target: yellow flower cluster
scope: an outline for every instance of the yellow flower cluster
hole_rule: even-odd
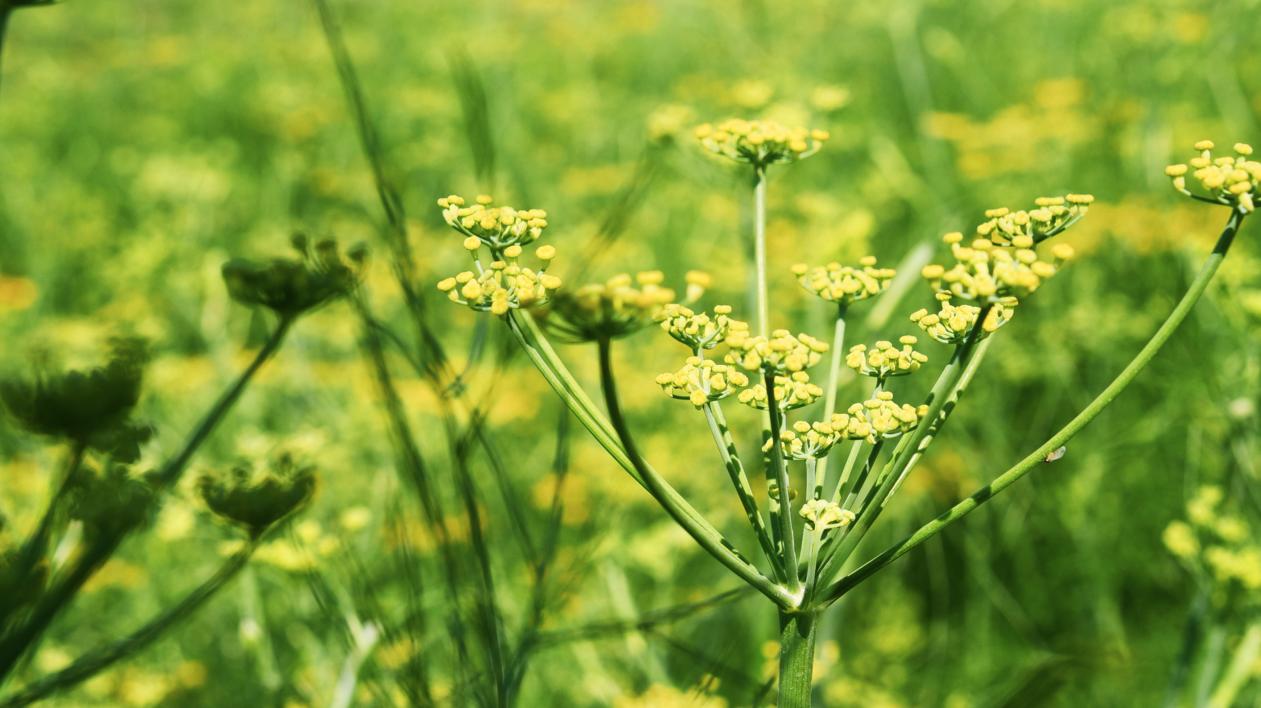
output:
[[[739,366],[749,371],[759,371],[765,369],[780,375],[801,372],[819,362],[823,353],[829,349],[827,344],[804,333],[794,336],[787,330],[776,330],[768,337],[750,335],[747,329],[730,332],[726,343],[732,348],[726,357],[728,362]]]
[[[521,265],[517,262],[522,253],[522,246],[514,244],[502,249],[503,260],[492,261],[486,268],[478,261],[477,272],[466,271],[440,281],[436,287],[447,294],[450,300],[478,311],[488,311],[496,315],[506,314],[509,310],[544,304],[561,285],[560,279],[545,272],[546,265],[555,256],[555,249],[550,245],[537,248],[536,255],[545,265],[536,271]],[[467,247],[476,243],[465,243]],[[476,252],[476,247],[468,250]]]
[[[709,402],[720,400],[731,394],[735,388],[747,386],[749,382],[746,375],[733,367],[710,360],[695,356],[689,357],[685,365],[674,373],[664,373],[657,376],[656,383],[661,386],[664,392],[673,398],[689,401],[698,408]]]
[[[728,338],[738,333],[747,333],[748,327],[747,323],[729,317],[733,309],[725,304],[713,307],[713,316],[703,312],[697,313],[685,306],[677,303],[666,305],[658,315],[663,329],[672,337],[697,352],[706,349],[711,349]]]
[[[1041,197],[1035,200],[1035,209],[1012,211],[1005,207],[986,210],[987,221],[977,226],[976,233],[978,237],[990,240],[999,245],[1017,245],[1016,240],[1027,236],[1031,241],[1029,247],[1061,233],[1085,216],[1094,197],[1088,194],[1070,194],[1060,197]]]
[[[856,268],[833,262],[821,267],[810,268],[805,264],[795,264],[792,269],[803,287],[824,300],[844,305],[870,298],[882,292],[897,273],[892,268],[876,268],[876,258],[868,256],[859,260],[860,267]]]
[[[1214,145],[1213,141],[1203,140],[1196,143],[1194,148],[1201,153],[1186,164],[1169,165],[1164,172],[1172,179],[1174,188],[1189,196],[1197,196],[1187,187],[1186,176],[1189,171],[1206,193],[1199,198],[1239,207],[1242,212],[1249,213],[1254,210],[1256,196],[1261,180],[1261,162],[1250,159],[1254,149],[1246,143],[1237,143],[1232,147],[1236,155],[1213,158],[1212,151]]]
[[[810,381],[809,376],[804,370],[785,375],[776,375],[774,379],[774,393],[777,408],[781,411],[796,409],[813,403],[824,395],[824,389]],[[738,402],[760,410],[765,410],[769,404],[764,383],[757,383],[739,393]]]
[[[1261,545],[1245,520],[1222,509],[1224,495],[1221,487],[1202,486],[1187,504],[1187,515],[1189,522],[1174,521],[1163,532],[1163,540],[1167,548],[1182,561],[1196,567],[1203,566],[1216,582],[1224,586],[1235,586],[1249,593],[1254,600],[1261,599]]]
[[[605,282],[584,285],[571,292],[558,293],[553,299],[545,323],[552,332],[572,342],[585,342],[622,337],[644,328],[656,321],[666,306],[676,301],[676,290],[663,286],[664,276],[660,271],[646,271],[635,275],[619,274]],[[687,288],[685,302],[692,302],[701,296],[710,283],[710,276],[698,271],[689,271],[686,276]]]
[[[921,417],[927,413],[928,407],[923,405],[916,407],[909,404],[898,404],[893,401],[893,393],[886,391],[880,391],[870,400],[854,404],[846,411],[849,418],[846,428],[851,431],[851,437],[860,432],[868,442],[874,444],[878,438],[890,439],[895,438],[913,429],[919,424]]]
[[[785,456],[791,459],[803,460],[823,457],[842,436],[844,430],[838,431],[827,421],[812,422],[798,421],[780,433],[781,447]]]
[[[493,198],[487,195],[479,195],[473,204],[467,206],[464,198],[458,195],[451,195],[437,200],[446,223],[466,237],[476,239],[496,252],[513,245],[525,245],[539,239],[547,225],[547,213],[540,209],[517,210],[509,206],[492,206]]]
[[[1035,240],[1031,235],[1024,234],[1014,237],[1009,244],[1001,244],[987,238],[977,238],[969,245],[963,245],[963,235],[957,231],[945,235],[942,240],[950,245],[956,264],[948,269],[938,263],[923,267],[922,275],[935,289],[947,291],[964,299],[997,302],[1010,297],[1020,298],[1027,297],[1058,271],[1062,264],[1073,256],[1073,249],[1066,244],[1057,244],[1052,250],[1052,260],[1041,260],[1034,248]]]
[[[881,381],[889,377],[909,374],[915,371],[928,360],[927,356],[912,348],[919,341],[916,337],[908,335],[900,338],[901,348],[896,347],[890,342],[886,340],[877,341],[870,351],[864,343],[852,346],[846,358],[846,365],[863,375],[874,377]]]
[[[848,526],[857,518],[853,512],[843,509],[837,504],[829,500],[812,499],[805,502],[798,513],[806,520],[807,526],[813,530],[823,530]]]
[[[716,125],[706,123],[696,128],[695,135],[704,149],[736,161],[749,163],[759,169],[776,163],[791,162],[805,158],[817,152],[829,137],[827,132],[819,129],[789,128],[773,121],[730,119]]]
[[[916,324],[931,338],[944,344],[961,344],[967,337],[982,309],[969,304],[957,305],[951,304],[952,296],[949,292],[940,292],[935,296],[941,305],[936,313],[931,313],[926,309],[922,308],[910,314],[910,320]],[[1008,322],[1012,317],[1017,301],[1013,298],[1006,298],[993,303],[980,332],[981,337],[987,336]]]

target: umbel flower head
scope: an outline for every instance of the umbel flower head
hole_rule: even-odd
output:
[[[1194,570],[1203,571],[1223,590],[1216,599],[1224,603],[1239,602],[1261,606],[1261,545],[1246,519],[1225,507],[1223,490],[1219,486],[1207,485],[1198,489],[1187,504],[1187,521],[1174,521],[1164,531],[1163,540],[1169,551]]]
[[[828,421],[809,422],[805,421],[796,421],[787,429],[780,432],[781,448],[785,457],[798,460],[817,459],[826,455],[833,445],[844,437],[845,429],[838,430]]]
[[[889,439],[898,437],[915,428],[929,409],[925,404],[918,407],[907,404],[898,404],[894,402],[892,392],[880,391],[872,399],[851,405],[846,413],[850,417],[846,427],[857,431],[866,430],[866,441],[873,444],[879,439]]]
[[[806,371],[797,371],[790,374],[777,374],[774,378],[774,394],[777,408],[781,411],[791,410],[809,405],[822,397],[824,393],[822,388],[812,382]],[[765,384],[759,382],[740,392],[737,399],[741,403],[760,410],[766,410],[769,404]]]
[[[811,499],[803,504],[799,513],[805,520],[808,528],[820,531],[833,528],[845,527],[852,523],[856,517],[853,512],[843,509],[836,503],[829,500]]]
[[[464,198],[458,195],[451,195],[437,200],[445,220],[453,229],[469,238],[475,238],[496,253],[512,245],[524,246],[539,239],[548,224],[546,211],[539,209],[518,210],[510,206],[493,206],[493,198],[487,195],[479,195],[473,204],[467,206]]]
[[[127,427],[127,420],[139,398],[145,366],[150,355],[144,340],[133,338],[118,338],[110,342],[110,357],[103,366],[86,371],[72,370],[54,374],[38,374],[30,379],[11,378],[0,381],[0,399],[18,423],[33,433],[63,438],[86,444],[108,447],[108,440]]]
[[[1058,244],[1052,248],[1052,259],[1043,261],[1034,249],[1035,239],[1027,234],[1016,236],[1008,243],[999,243],[984,237],[976,238],[968,245],[963,245],[963,235],[957,231],[945,235],[942,240],[949,245],[956,263],[948,269],[941,265],[931,264],[922,268],[922,275],[934,289],[948,292],[963,299],[995,303],[1010,298],[1024,298],[1036,291],[1044,281],[1054,276],[1061,266],[1074,255],[1072,248],[1066,244]]]
[[[795,264],[792,270],[803,287],[824,300],[846,306],[852,303],[870,298],[883,292],[896,274],[894,269],[876,267],[876,257],[868,256],[860,259],[858,268],[846,266],[833,262],[821,267],[811,268],[805,264]]]
[[[713,316],[703,312],[697,313],[682,304],[667,304],[658,315],[662,329],[677,341],[687,346],[695,352],[712,349],[732,336],[742,337],[747,334],[749,328],[747,323],[730,317],[733,308],[724,304],[713,307]]]
[[[977,226],[976,237],[987,239],[998,245],[1013,245],[1023,248],[1032,246],[1063,232],[1085,216],[1094,197],[1088,194],[1068,194],[1063,196],[1043,197],[1035,199],[1035,209],[1014,211],[1004,207],[987,210],[985,214],[988,220]],[[1021,246],[1016,240],[1027,236],[1031,241],[1028,246]]]
[[[940,304],[937,312],[930,313],[927,309],[922,308],[910,314],[910,320],[917,325],[931,338],[944,344],[959,345],[965,341],[972,330],[981,311],[980,307],[968,304],[956,305],[952,304],[952,294],[948,292],[937,292],[936,298]],[[1017,304],[1016,298],[1004,298],[992,304],[979,333],[982,338],[992,333],[1010,321]]]
[[[348,293],[356,286],[367,251],[358,245],[348,252],[349,261],[343,258],[335,241],[326,238],[312,245],[304,235],[298,234],[292,238],[292,245],[299,254],[300,259],[280,258],[264,261],[233,259],[222,265],[222,276],[230,296],[242,304],[267,307],[283,318],[292,318],[317,308]]]
[[[316,483],[313,466],[298,464],[289,453],[282,453],[258,470],[248,463],[242,463],[224,474],[205,474],[198,481],[198,493],[212,512],[230,522],[241,526],[253,537],[258,537],[270,527],[293,513],[310,499],[315,490]]]
[[[1202,139],[1193,146],[1200,153],[1186,164],[1176,164],[1168,166],[1165,171],[1172,180],[1174,188],[1186,195],[1210,201],[1234,206],[1245,213],[1250,213],[1255,209],[1258,187],[1261,183],[1261,162],[1251,159],[1253,152],[1252,146],[1244,143],[1237,143],[1233,146],[1234,156],[1213,157],[1214,142]],[[1188,188],[1186,176],[1189,172],[1198,182],[1204,193],[1198,195]]]
[[[666,394],[676,399],[689,400],[697,409],[709,402],[720,400],[730,395],[738,389],[748,385],[749,381],[746,375],[733,367],[697,356],[689,357],[683,367],[672,373],[664,373],[657,376],[656,381]]]
[[[676,302],[676,293],[673,289],[661,286],[665,276],[659,271],[640,272],[633,278],[628,274],[620,274],[603,283],[588,284],[571,291],[557,293],[553,298],[545,322],[550,331],[571,342],[586,342],[623,337],[640,330],[654,323],[663,312],[666,305]],[[699,271],[689,271],[685,278],[687,287],[684,302],[692,302],[699,298],[710,284],[710,276]]]
[[[510,245],[502,251],[502,259],[493,260],[485,267],[477,260],[476,271],[464,271],[439,282],[437,286],[453,302],[465,305],[475,310],[500,315],[506,314],[510,310],[545,304],[550,301],[552,294],[562,286],[560,279],[545,272],[546,266],[555,255],[555,249],[549,245],[538,247],[535,254],[543,264],[537,271],[519,264],[522,249],[520,245]],[[471,236],[466,242],[466,247],[476,255],[478,241]]]
[[[826,343],[803,333],[794,336],[787,330],[774,330],[769,337],[750,335],[746,328],[729,334],[726,341],[731,350],[726,356],[727,361],[750,371],[766,371],[781,375],[800,372],[817,364],[828,347]]]
[[[908,335],[899,338],[900,348],[885,340],[877,341],[870,350],[863,344],[853,345],[846,358],[846,365],[862,375],[874,377],[883,382],[888,377],[906,375],[918,370],[928,359],[926,355],[912,349],[918,341],[916,337]]]
[[[825,130],[801,128],[788,128],[774,121],[730,119],[715,125],[706,123],[696,128],[695,134],[702,147],[712,153],[752,165],[759,170],[773,164],[797,161],[813,155],[830,136]]]

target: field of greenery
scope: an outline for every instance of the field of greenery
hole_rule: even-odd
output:
[[[765,599],[704,552],[565,407],[499,315],[450,304],[436,285],[470,260],[436,200],[455,193],[544,211],[561,290],[654,270],[681,294],[689,270],[709,274],[698,308],[730,303],[741,320],[753,320],[750,173],[707,152],[696,126],[754,117],[828,131],[816,155],[770,169],[765,231],[772,324],[832,341],[832,312],[798,283],[793,264],[857,263],[867,254],[902,273],[880,298],[851,308],[845,346],[917,333],[930,360],[896,394],[917,403],[950,355],[906,316],[935,302],[919,271],[949,254],[941,234],[973,231],[992,208],[1031,209],[1040,195],[1091,193],[1088,214],[1059,238],[1077,253],[999,332],[952,418],[847,564],[852,569],[959,502],[1044,443],[1115,378],[1176,306],[1233,210],[1193,201],[1172,188],[1165,167],[1196,156],[1195,141],[1261,143],[1261,2],[1174,0],[893,0],[877,3],[680,0],[475,0],[451,4],[335,0],[35,4],[0,0],[0,390],[8,413],[0,417],[0,705],[74,706],[739,706],[776,704],[781,628]],[[850,591],[820,619],[812,669],[815,706],[1261,706],[1261,224],[1245,219],[1229,256],[1185,321],[1113,405],[1014,485]],[[699,407],[665,397],[655,378],[682,365],[685,351],[654,325],[616,342],[610,361],[639,452],[750,559],[759,551]],[[597,345],[556,340],[556,351],[603,409]],[[275,257],[317,269],[285,303],[261,302]],[[746,464],[757,466],[759,413],[730,401],[726,408]],[[111,377],[142,383],[105,431]],[[843,370],[839,410],[862,398],[860,377]],[[47,600],[79,568],[85,575],[62,602]],[[253,361],[262,364],[235,397],[221,398]],[[56,610],[34,636],[21,636],[45,604]],[[247,477],[265,501],[237,498]],[[59,410],[35,410],[60,385]],[[761,473],[750,475],[758,498],[770,496]]]

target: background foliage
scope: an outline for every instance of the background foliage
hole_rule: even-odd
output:
[[[425,286],[464,260],[432,201],[441,194],[489,191],[504,202],[548,209],[558,274],[570,280],[659,267],[676,283],[692,267],[716,274],[709,302],[740,301],[745,185],[693,147],[690,127],[703,120],[760,114],[828,129],[834,137],[819,155],[771,180],[769,234],[777,321],[827,336],[823,316],[787,273],[791,263],[876,256],[892,264],[945,231],[970,229],[988,206],[1026,207],[1038,195],[1090,191],[1099,201],[1067,238],[1084,256],[1045,287],[1005,330],[933,455],[919,468],[869,543],[899,537],[1032,449],[1111,378],[1164,316],[1220,227],[1218,211],[1178,198],[1161,172],[1199,137],[1258,142],[1261,125],[1261,55],[1249,27],[1261,4],[1154,0],[799,2],[473,0],[465,3],[336,2],[336,11],[409,216],[408,228]],[[148,457],[162,458],[258,342],[260,320],[226,298],[217,271],[228,255],[267,256],[283,249],[292,230],[374,244],[368,296],[387,320],[403,309],[382,245],[378,199],[314,9],[308,2],[164,2],[73,3],[16,12],[9,27],[0,95],[0,333],[5,367],[94,357],[109,334],[149,336],[156,351],[140,410],[159,427]],[[824,631],[819,679],[827,705],[1153,705],[1163,701],[1200,588],[1164,548],[1160,536],[1201,482],[1221,483],[1257,525],[1256,404],[1261,386],[1261,249],[1249,223],[1210,297],[1135,385],[1071,445],[1066,456],[850,595]],[[322,474],[316,502],[229,591],[160,644],[59,700],[67,704],[326,704],[347,653],[347,616],[380,622],[388,632],[364,665],[357,696],[364,704],[405,702],[408,665],[417,654],[448,651],[410,641],[399,600],[418,582],[403,566],[434,549],[393,469],[390,443],[352,309],[338,304],[306,320],[198,459],[205,469],[265,455],[282,443],[312,457]],[[545,626],[558,629],[623,618],[710,596],[732,584],[596,446],[573,434],[553,601]],[[555,644],[529,665],[523,705],[663,705],[692,699],[748,705],[770,676],[774,617],[742,599],[653,629]],[[40,649],[25,675],[33,677],[134,626],[217,565],[229,535],[194,503],[191,485],[166,504],[152,533],[127,545]],[[621,347],[622,388],[648,456],[724,530],[742,525],[699,415],[660,396],[651,377],[676,365],[678,350],[650,331]],[[489,419],[535,518],[548,513],[559,405],[525,361],[510,362]],[[60,453],[4,423],[0,430],[0,509],[16,529],[33,523]],[[480,515],[500,557],[498,594],[510,610],[530,580],[511,550],[509,511],[495,498]],[[400,363],[397,383],[423,446],[442,447],[433,394]],[[463,308],[435,307],[445,344],[464,359],[475,319]],[[918,288],[890,316],[881,336],[910,333],[904,313],[929,302]],[[578,370],[594,374],[594,350],[577,346],[564,352]],[[460,685],[434,674],[434,694],[459,703]],[[425,613],[440,613],[443,594],[432,592]],[[736,429],[757,430],[752,414],[735,418]],[[456,537],[468,537],[468,517],[455,518]],[[851,341],[876,338],[860,324]]]

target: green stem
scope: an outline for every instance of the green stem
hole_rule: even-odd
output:
[[[258,541],[251,541],[248,545],[229,558],[212,576],[174,605],[159,614],[123,639],[84,654],[68,667],[38,680],[0,702],[0,706],[11,708],[28,705],[58,692],[72,688],[92,677],[119,661],[145,648],[175,625],[190,616],[222,589],[238,573],[243,569],[258,546]]]
[[[1261,655],[1261,623],[1254,623],[1249,626],[1236,649],[1223,677],[1209,699],[1208,708],[1228,708],[1233,705],[1236,697],[1248,680],[1258,659]]]
[[[836,410],[840,373],[844,356],[843,351],[846,329],[847,304],[839,303],[837,309],[829,370],[828,382],[825,395],[825,404],[823,416],[823,421],[830,421]],[[816,499],[821,498],[826,481],[831,450],[829,450],[818,469],[815,485],[808,485],[808,492]]]
[[[756,282],[757,327],[759,335],[766,337],[769,333],[769,317],[766,238],[766,210],[767,176],[764,168],[756,167],[754,173],[754,250]]]
[[[796,597],[757,570],[754,566],[736,552],[729,542],[708,523],[702,523],[699,515],[639,454],[621,411],[611,361],[611,342],[602,339],[598,346],[601,384],[612,425],[621,442],[625,455],[636,469],[649,492],[676,522],[708,552],[739,577],[782,607],[794,607],[797,601]]]
[[[8,0],[0,0],[0,84],[2,84],[3,72],[3,61],[5,41],[7,33],[7,27],[13,8],[8,4]]]
[[[754,531],[763,552],[771,564],[779,581],[787,580],[788,576],[777,554],[743,466],[723,412],[717,401],[704,404],[703,409],[712,434],[741,504]]]
[[[161,485],[172,486],[177,482],[195,453],[237,401],[254,376],[269,359],[277,352],[294,321],[290,318],[282,318],[268,339],[252,361],[236,380],[219,398],[188,437],[179,453],[165,464],[155,475],[155,480]]]
[[[778,491],[777,498],[772,500],[771,511],[771,522],[778,528],[778,540],[783,545],[781,557],[784,566],[790,573],[789,582],[795,587],[800,588],[801,582],[797,568],[798,564],[792,513],[791,487],[786,464],[780,442],[782,415],[775,400],[774,383],[775,374],[768,369],[764,374],[764,384],[767,395],[767,411],[770,423],[771,448],[768,454],[767,481],[775,480]]]
[[[913,533],[902,541],[887,549],[831,586],[825,595],[825,602],[833,602],[884,567],[956,522],[1042,464],[1048,454],[1065,444],[1118,397],[1149,363],[1187,317],[1215,275],[1226,255],[1243,220],[1243,214],[1236,210],[1232,214],[1214,249],[1197,274],[1184,295],[1167,318],[1135,357],[1105,389],[1067,424],[1034,451],[983,487]]]
[[[779,679],[779,699],[777,704],[779,708],[807,708],[812,704],[811,697],[813,661],[819,615],[812,613],[790,612],[781,611],[779,615],[780,626]]]

